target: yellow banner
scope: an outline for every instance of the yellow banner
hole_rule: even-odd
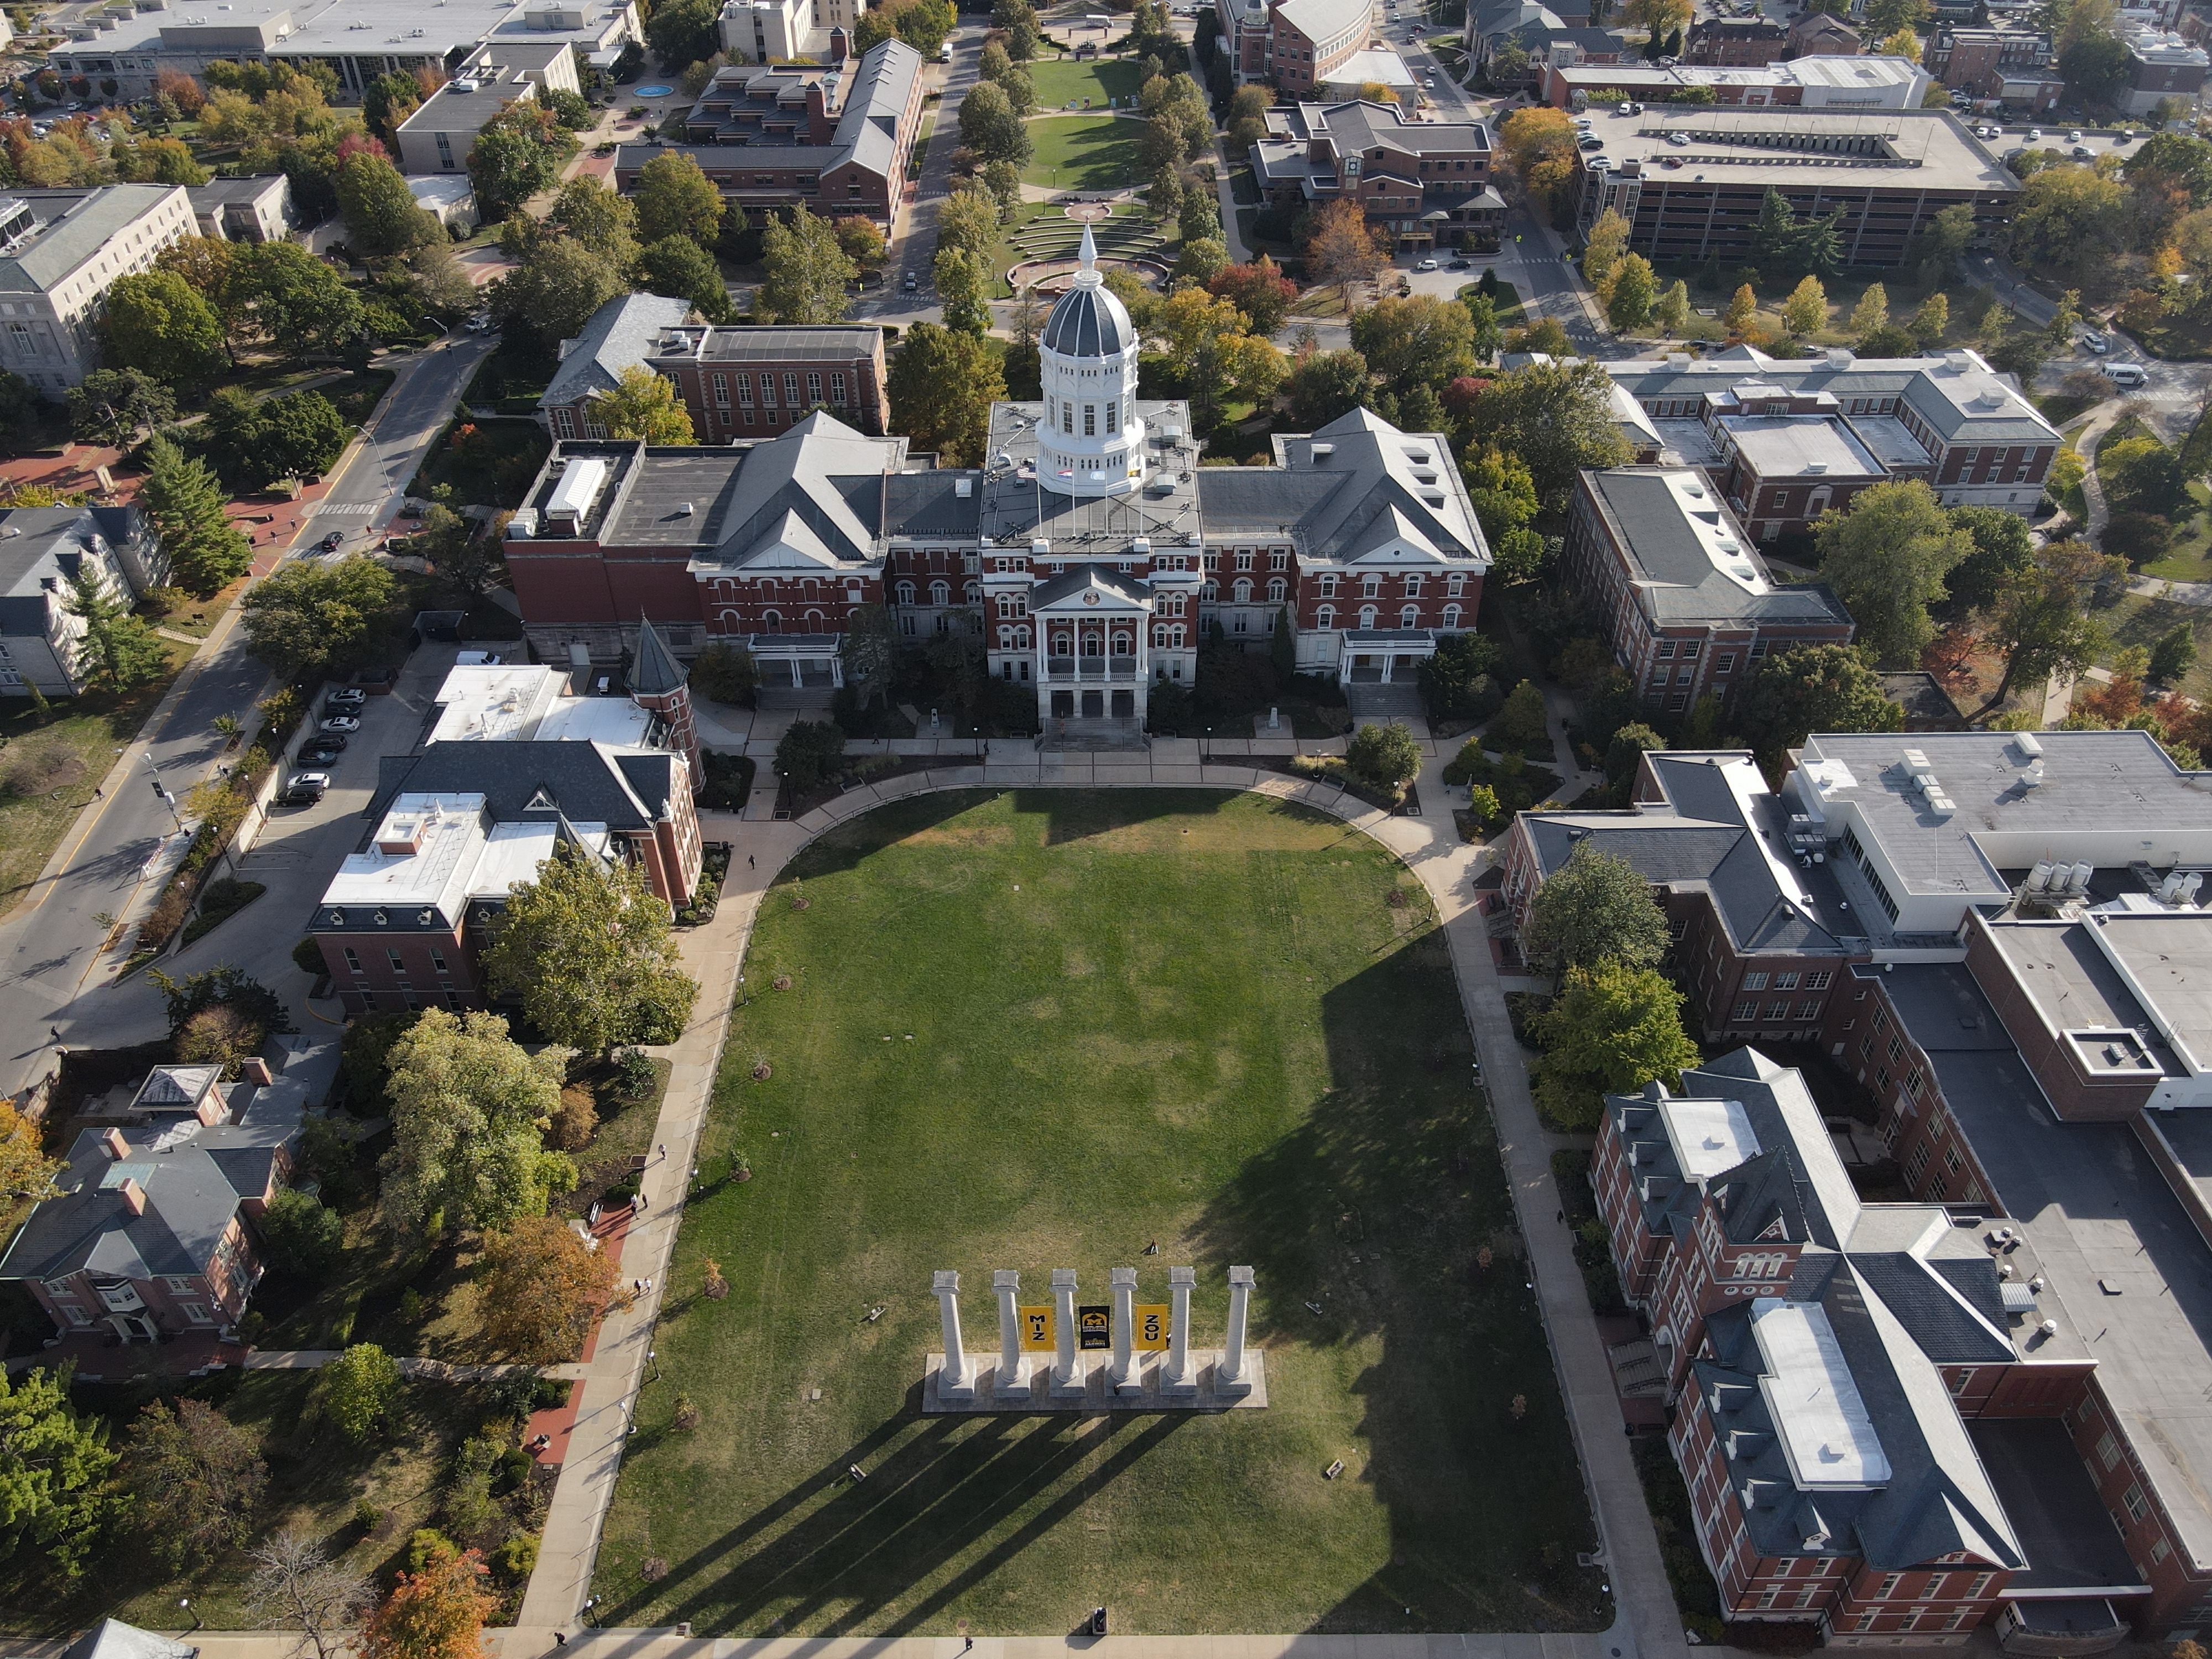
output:
[[[1134,1322],[1133,1348],[1142,1351],[1164,1351],[1169,1347],[1170,1328],[1170,1307],[1166,1304],[1138,1304],[1133,1308]]]
[[[1054,1309],[1050,1304],[1018,1307],[1017,1311],[1021,1332],[1021,1348],[1026,1352],[1049,1352],[1054,1350],[1056,1337],[1056,1326]]]

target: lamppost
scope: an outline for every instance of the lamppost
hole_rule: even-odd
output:
[[[149,752],[141,757],[149,769],[152,786],[171,813],[176,829],[181,833],[184,827],[175,799],[161,779],[159,768]]]
[[[203,1613],[194,1612],[192,1615],[192,1624],[186,1635],[196,1633],[204,1622]],[[179,1605],[181,1610],[191,1612],[191,1599],[188,1596],[179,1598]]]
[[[656,1382],[661,1379],[657,1363],[657,1350],[648,1348],[648,1359],[652,1364],[653,1368],[652,1380]]]

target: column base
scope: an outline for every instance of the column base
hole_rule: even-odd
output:
[[[1166,1354],[1149,1352],[1136,1356],[1128,1383],[1113,1385],[1106,1364],[1079,1362],[1079,1375],[1065,1389],[1051,1382],[1051,1357],[1038,1356],[1026,1379],[1027,1394],[1012,1394],[999,1389],[996,1365],[963,1393],[939,1388],[942,1355],[927,1355],[922,1381],[924,1414],[1137,1411],[1209,1411],[1265,1408],[1269,1404],[1262,1356],[1255,1349],[1247,1349],[1244,1375],[1231,1384],[1215,1385],[1220,1351],[1193,1349],[1188,1355],[1191,1380],[1175,1386],[1165,1382]]]
[[[1087,1397],[1092,1388],[1095,1372],[1103,1376],[1103,1367],[1096,1368],[1079,1356],[1072,1374],[1066,1382],[1057,1380],[1056,1361],[1046,1361],[1043,1369],[1048,1393],[1055,1400],[1078,1400]]]
[[[931,1373],[937,1394],[941,1397],[950,1400],[970,1400],[976,1395],[975,1378],[972,1364],[965,1377],[945,1371],[943,1355],[932,1355],[931,1359]]]
[[[1179,1378],[1172,1377],[1169,1365],[1164,1364],[1160,1367],[1160,1390],[1164,1395],[1172,1398],[1187,1398],[1198,1394],[1200,1368],[1197,1362],[1198,1355],[1188,1355],[1184,1376]]]
[[[1026,1400],[1033,1394],[1032,1383],[1026,1367],[1018,1363],[1010,1370],[1002,1365],[994,1367],[991,1373],[991,1386],[988,1391],[994,1398],[1003,1400]]]

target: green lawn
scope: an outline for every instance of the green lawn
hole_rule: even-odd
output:
[[[1024,182],[1064,190],[1095,191],[1117,188],[1140,182],[1139,139],[1143,124],[1107,113],[1041,118],[1027,124],[1035,154],[1022,173]]]
[[[1133,60],[1087,60],[1079,63],[1072,58],[1034,61],[1028,64],[1040,108],[1048,110],[1080,105],[1086,96],[1093,107],[1104,107],[1109,99],[1127,100],[1139,94],[1143,78],[1139,64]]]
[[[1483,1103],[1467,1086],[1471,1048],[1433,908],[1404,870],[1367,838],[1319,815],[1248,794],[1048,791],[936,796],[884,808],[814,842],[764,900],[745,967],[751,996],[732,1026],[656,1341],[662,1381],[643,1395],[594,1583],[606,1625],[692,1623],[702,1635],[1062,1633],[1104,1601],[1121,1630],[1143,1632],[1601,1629],[1612,1616],[1597,1574],[1574,1565],[1592,1532]],[[1041,1300],[1053,1267],[1074,1267],[1087,1299],[1104,1299],[1109,1268],[1137,1266],[1142,1300],[1164,1295],[1170,1264],[1197,1264],[1196,1344],[1218,1343],[1231,1262],[1255,1267],[1254,1339],[1265,1347],[1271,1407],[1237,1413],[922,1419],[916,1407],[924,1354],[939,1340],[930,1270],[960,1269],[971,1346],[994,1346],[991,1271],[1012,1267]],[[709,1258],[727,1275],[727,1299],[699,1297]],[[690,1433],[672,1426],[679,1396],[702,1413]],[[741,1152],[756,1178],[727,1179]]]
[[[2128,594],[2111,609],[2094,613],[2111,632],[2112,648],[2100,661],[2107,667],[2118,650],[2131,646],[2149,647],[2179,623],[2191,626],[2197,645],[2198,659],[2172,688],[2197,701],[2212,700],[2212,610],[2144,595]]]

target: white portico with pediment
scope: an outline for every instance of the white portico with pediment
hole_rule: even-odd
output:
[[[1029,598],[1038,640],[1037,684],[1040,715],[1053,720],[1143,720],[1146,713],[1146,692],[1151,679],[1149,626],[1157,602],[1149,582],[1121,574],[1110,564],[1079,564],[1036,586]]]

